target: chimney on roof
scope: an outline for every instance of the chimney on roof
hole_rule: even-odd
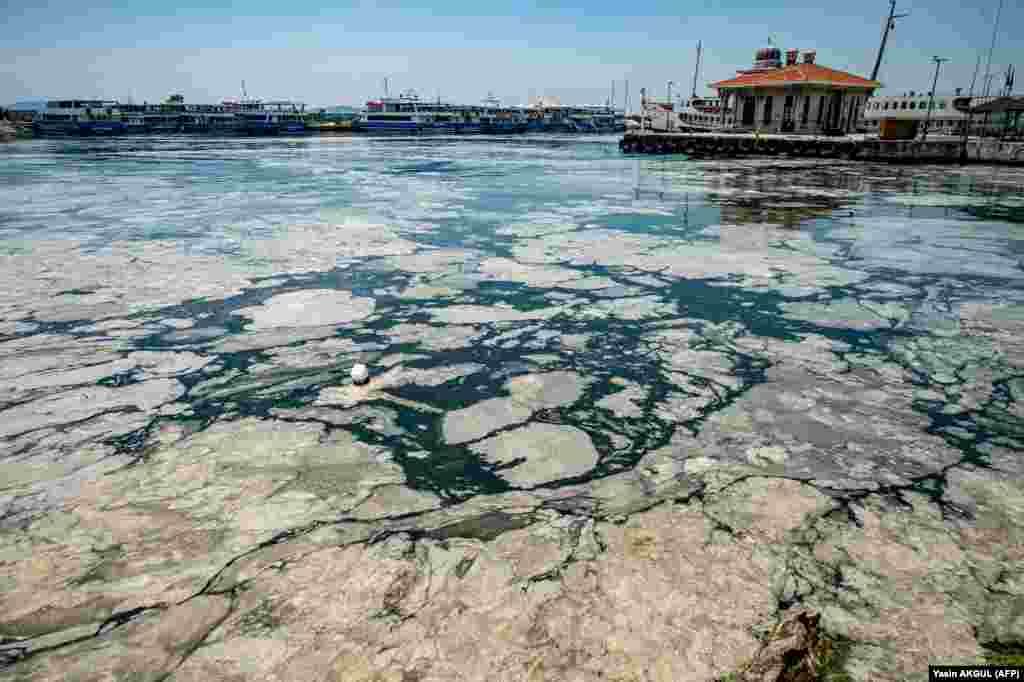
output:
[[[816,50],[808,50],[804,52],[803,57],[804,64],[815,64]]]
[[[798,49],[792,48],[786,50],[786,65],[791,66],[797,64],[797,61],[799,53]]]

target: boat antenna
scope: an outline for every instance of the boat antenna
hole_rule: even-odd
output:
[[[986,60],[985,79],[990,79],[991,65],[993,51],[996,43],[997,35],[1001,12],[1003,4],[1003,0],[999,0],[995,17],[991,41]],[[989,93],[988,85],[987,83],[983,96],[987,97]]]
[[[390,80],[386,77],[384,78],[384,82],[385,98],[389,97],[389,84],[388,80]]]
[[[248,99],[244,79],[241,82],[241,87],[242,91],[243,99]]]
[[[970,89],[969,95],[973,97],[974,90],[976,83],[977,77],[980,69],[981,55],[982,54],[978,53],[976,61],[976,65],[972,79]]]
[[[615,81],[613,80],[611,84],[611,107],[614,108],[615,100]]]
[[[895,20],[909,16],[909,12],[898,14],[895,13],[896,0],[889,0],[890,4],[890,12],[885,22],[885,26],[875,64],[871,74],[870,80],[875,81],[877,78],[890,30],[895,29]]]
[[[699,39],[697,49],[696,63],[692,91],[692,98],[697,98],[697,85],[700,66],[701,58],[702,44]]]

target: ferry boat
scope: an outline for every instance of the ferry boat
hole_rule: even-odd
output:
[[[731,111],[727,110],[723,118],[721,101],[717,98],[707,97],[691,97],[680,101],[680,106],[650,99],[642,100],[642,113],[644,128],[661,132],[712,132],[722,130],[731,124]]]
[[[971,119],[971,135],[996,135],[1004,128],[1004,121],[1000,118],[989,117],[979,114],[970,117],[969,110],[995,100],[996,97],[963,96],[958,88],[955,93],[936,94],[933,98],[926,92],[909,91],[899,95],[873,96],[866,101],[863,113],[861,133],[878,134],[885,120],[911,124],[915,134],[923,128],[924,121],[928,120],[929,136],[962,136],[969,117]],[[929,115],[929,102],[931,110]]]
[[[234,134],[244,132],[243,122],[222,103],[218,105],[206,105],[202,104],[186,105],[182,118],[183,122],[182,130],[187,133],[210,134]]]
[[[571,106],[558,104],[543,100],[535,103],[528,112],[528,130],[536,132],[593,133],[606,133],[621,132],[626,129],[625,112],[615,109],[609,105]]]
[[[677,122],[682,131],[689,132],[710,132],[722,129],[727,124],[723,122],[721,100],[716,97],[691,97],[683,103],[683,105],[677,113]]]
[[[114,135],[123,132],[124,127],[117,102],[98,100],[55,100],[46,102],[46,108],[33,119],[33,132],[39,135]]]
[[[266,102],[256,99],[244,98],[240,101],[224,100],[225,110],[234,116],[236,121],[234,125],[236,131],[250,135],[300,134],[306,131],[305,116],[305,104],[283,100]]]
[[[434,127],[435,117],[423,109],[422,104],[414,91],[408,90],[395,98],[387,97],[367,102],[364,113],[357,120],[357,128],[373,132],[419,132]]]

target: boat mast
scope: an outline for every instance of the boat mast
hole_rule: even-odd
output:
[[[986,60],[985,79],[990,79],[991,67],[992,56],[996,42],[998,29],[1003,2],[1000,0],[998,5],[993,28],[991,41]],[[982,97],[987,97],[989,94],[989,84],[987,83]]]
[[[700,67],[702,46],[700,39],[698,42],[697,51],[696,62],[692,92],[692,99],[697,98],[697,85]]]

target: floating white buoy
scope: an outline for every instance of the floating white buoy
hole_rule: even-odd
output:
[[[369,379],[369,372],[367,366],[361,363],[356,363],[351,370],[350,375],[354,383],[358,385],[365,384]]]

